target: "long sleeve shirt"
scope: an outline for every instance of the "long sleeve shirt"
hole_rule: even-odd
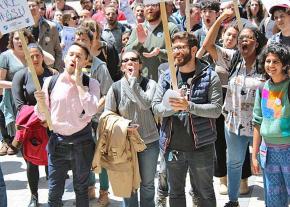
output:
[[[90,79],[89,88],[86,87],[86,91],[82,96],[78,91],[77,86],[65,70],[59,77],[52,91],[51,90],[50,99],[48,96],[48,86],[51,79],[49,78],[45,80],[42,90],[46,96],[46,103],[50,110],[53,129],[54,132],[64,136],[69,136],[81,130],[90,122],[93,115],[97,113],[98,109],[97,105],[100,97],[100,89],[98,81],[94,79]],[[40,119],[45,120],[44,114],[39,111],[37,106],[35,109],[36,113]],[[85,112],[83,115],[83,111]]]

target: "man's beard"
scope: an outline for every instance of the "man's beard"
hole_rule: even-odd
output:
[[[83,9],[90,11],[92,10],[92,6],[90,6],[86,5]]]
[[[110,26],[114,26],[115,25],[117,21],[115,20],[109,20],[107,21]]]
[[[157,11],[157,12],[150,14],[145,14],[145,17],[148,22],[153,22],[159,19],[161,14],[160,11]]]
[[[176,63],[176,66],[181,67],[187,64],[192,58],[192,54],[190,53],[186,53],[188,54],[184,55],[184,57],[182,61],[183,62],[180,62]]]

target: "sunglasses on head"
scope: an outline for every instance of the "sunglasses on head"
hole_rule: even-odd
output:
[[[139,58],[135,57],[130,57],[132,58],[126,58],[122,60],[122,63],[126,63],[130,61],[135,62],[139,62]]]

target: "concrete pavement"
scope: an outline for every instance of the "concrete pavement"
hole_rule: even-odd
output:
[[[7,189],[8,203],[8,207],[26,207],[30,200],[30,193],[27,181],[26,174],[26,164],[22,157],[20,153],[19,154],[11,156],[6,155],[1,157],[0,158],[1,165],[5,180]],[[253,176],[249,179],[249,183],[251,191],[248,195],[242,196],[239,199],[241,207],[264,207],[263,194],[263,184],[261,176]],[[39,195],[40,206],[46,206],[48,194],[47,182],[45,178],[45,173],[44,168],[42,165],[40,168]],[[69,207],[74,207],[75,197],[73,190],[73,186],[71,172],[69,172],[70,178],[66,180],[66,184],[65,191],[63,197],[64,206]],[[228,196],[223,196],[218,194],[218,190],[219,180],[216,178],[214,178],[214,183],[216,194],[218,207],[223,207],[228,200]],[[122,199],[118,197],[115,197],[110,188],[110,194],[109,196],[111,200],[109,207],[117,207],[121,206]],[[187,206],[192,206],[191,197],[187,193]],[[190,183],[188,179],[187,180],[186,192],[189,192],[190,187]],[[96,206],[96,199],[90,202],[90,206]],[[98,193],[99,182],[97,183],[96,185]],[[157,179],[155,179],[156,183],[157,185]]]

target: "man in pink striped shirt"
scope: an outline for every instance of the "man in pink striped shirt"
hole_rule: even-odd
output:
[[[47,78],[44,83],[42,91],[35,92],[35,96],[38,102],[44,100],[50,109],[53,131],[51,134],[47,149],[48,149],[49,190],[48,207],[57,207],[62,206],[62,197],[64,190],[65,181],[68,170],[73,170],[73,176],[74,190],[76,194],[76,207],[89,207],[88,193],[89,175],[94,152],[94,143],[91,131],[91,119],[93,115],[97,113],[100,94],[99,84],[97,80],[89,78],[88,86],[85,86],[82,71],[81,69],[87,65],[89,57],[89,50],[81,43],[74,43],[69,49],[64,61],[65,65],[64,72],[60,74],[56,81],[54,86],[49,96],[48,90],[51,78]],[[35,111],[40,119],[45,120],[43,113],[39,109],[36,104]]]

